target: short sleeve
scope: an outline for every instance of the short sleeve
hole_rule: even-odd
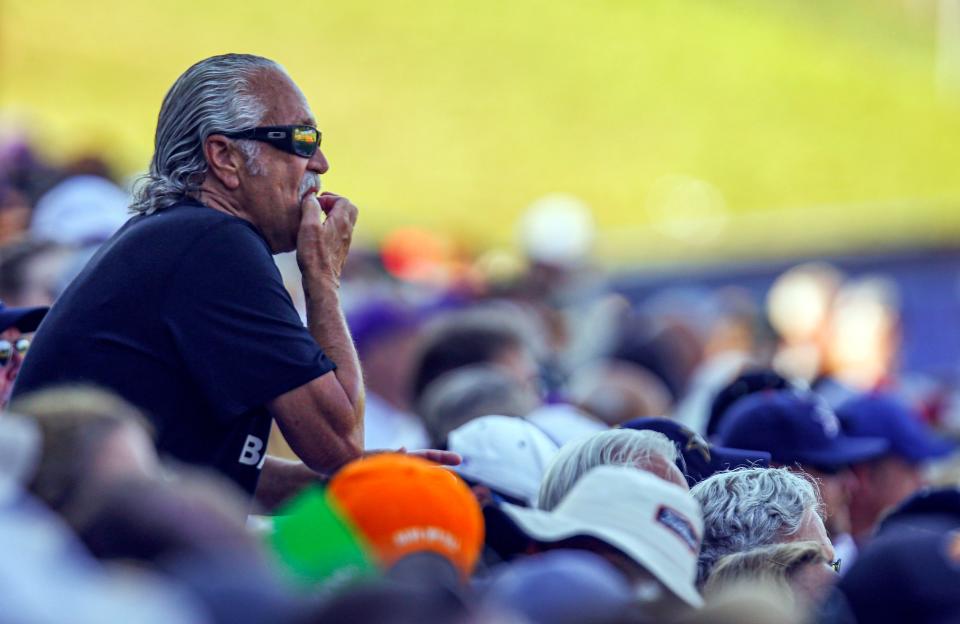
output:
[[[324,353],[302,322],[287,292],[265,241],[247,224],[238,220],[219,224],[203,232],[187,248],[165,287],[163,310],[164,321],[187,373],[214,409],[216,418],[227,422],[334,369],[335,365]]]

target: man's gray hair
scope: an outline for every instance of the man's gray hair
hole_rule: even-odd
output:
[[[698,564],[698,578],[700,585],[705,582],[717,561],[727,555],[786,541],[799,532],[808,513],[822,513],[818,485],[806,474],[798,474],[785,468],[743,468],[715,474],[697,484],[691,489],[691,493],[700,504],[703,512],[705,528]]]
[[[227,54],[207,58],[193,65],[178,78],[165,97],[159,114],[155,139],[155,149],[148,173],[140,179],[131,208],[133,212],[148,214],[164,209],[187,197],[196,196],[209,166],[203,152],[204,141],[212,134],[237,131],[259,125],[265,113],[265,107],[252,91],[251,82],[257,72],[267,69],[283,72],[283,68],[273,61],[259,56],[243,54]],[[238,142],[248,164],[256,174],[255,160],[259,152],[259,143],[244,140]]]
[[[640,469],[646,469],[661,477],[657,469],[657,462],[676,463],[678,452],[674,443],[661,433],[648,430],[613,429],[599,432],[579,441],[573,441],[563,446],[550,465],[542,481],[538,499],[538,508],[545,510],[553,510],[583,475],[593,468],[602,465],[634,466]]]

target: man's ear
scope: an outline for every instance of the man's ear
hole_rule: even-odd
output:
[[[208,174],[214,177],[225,189],[234,190],[240,186],[240,175],[242,168],[242,158],[240,152],[235,149],[230,140],[221,135],[214,134],[209,136],[204,142],[203,149],[204,155],[208,165]]]

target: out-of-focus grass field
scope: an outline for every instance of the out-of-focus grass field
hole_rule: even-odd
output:
[[[449,0],[250,3],[172,0],[161,4],[131,1],[0,0],[0,106],[6,119],[24,123],[49,155],[59,157],[85,149],[103,150],[121,171],[131,174],[147,167],[160,100],[176,76],[196,59],[225,51],[248,51],[278,59],[307,93],[323,130],[325,150],[333,165],[325,187],[352,197],[361,208],[361,234],[372,239],[399,225],[420,225],[450,233],[469,247],[511,244],[515,220],[532,200],[553,190],[573,193],[593,206],[600,231],[598,254],[609,261],[631,262],[827,251],[852,246],[873,247],[910,241],[953,241],[960,232],[960,104],[936,91],[933,23],[908,17],[897,4],[855,0]]]

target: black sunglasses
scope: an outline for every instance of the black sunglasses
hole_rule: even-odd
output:
[[[28,350],[30,345],[30,341],[24,337],[13,342],[6,340],[0,340],[0,367],[6,366],[12,358],[14,353],[24,356]]]
[[[268,143],[277,148],[292,154],[306,158],[311,158],[317,151],[321,142],[322,134],[317,128],[307,125],[289,125],[285,126],[267,126],[251,128],[234,132],[228,132],[218,133],[230,138],[254,140]]]

